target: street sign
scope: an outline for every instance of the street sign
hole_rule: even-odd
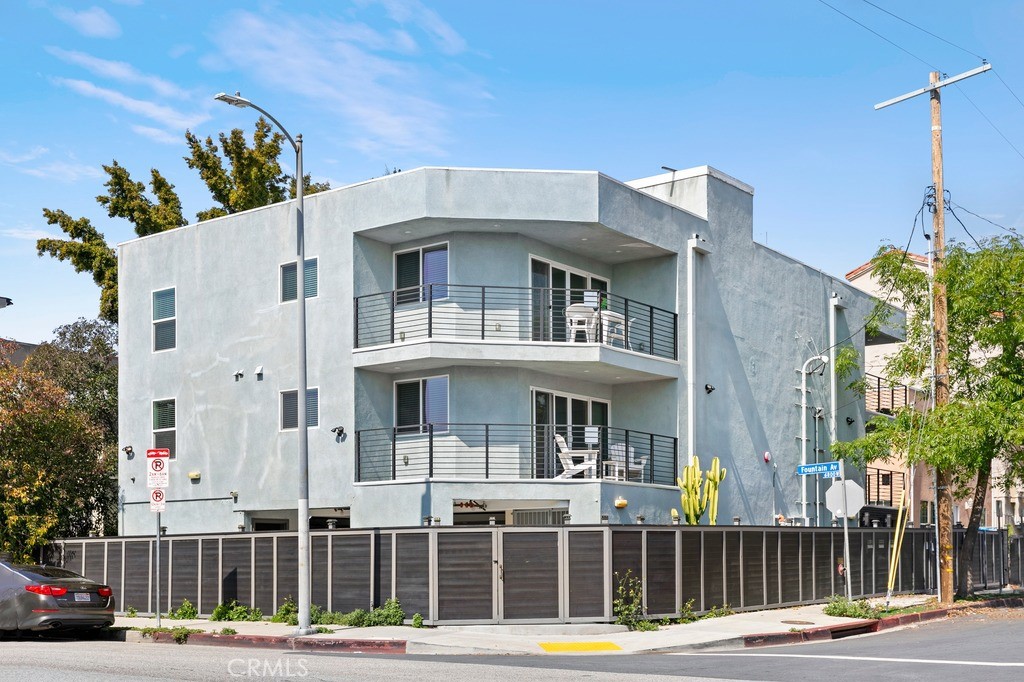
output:
[[[169,484],[169,463],[170,453],[169,449],[162,448],[160,449],[151,449],[147,450],[147,487],[151,489],[156,489],[167,488]]]
[[[831,472],[827,472],[820,474],[820,478],[824,478],[828,479],[829,478],[834,479],[840,477],[840,471],[833,471]]]
[[[840,461],[830,461],[820,463],[797,465],[797,475],[817,475],[834,474],[834,476],[838,476],[840,469]]]
[[[856,515],[865,504],[865,496],[864,489],[854,481],[848,480],[837,480],[832,483],[825,495],[826,506],[833,514],[837,518],[850,517]],[[845,507],[848,513],[844,513],[844,503],[843,496],[844,486],[846,494],[846,502]]]
[[[153,489],[150,494],[150,511],[157,512],[163,512],[166,508],[166,504],[165,491],[162,489]]]

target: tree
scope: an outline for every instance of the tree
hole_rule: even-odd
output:
[[[283,201],[289,194],[294,197],[295,179],[282,172],[278,160],[284,138],[280,133],[271,133],[270,124],[261,117],[256,123],[252,148],[248,146],[242,129],[234,129],[227,135],[220,133],[221,149],[208,137],[203,144],[188,130],[185,137],[191,153],[185,160],[188,167],[198,171],[217,205],[196,213],[199,221]],[[181,202],[171,183],[155,169],[150,170],[149,196],[145,184],[132,180],[129,171],[115,161],[103,168],[108,177],[106,182],[107,194],[96,197],[97,202],[107,208],[108,217],[127,218],[140,238],[189,224],[183,216]],[[70,239],[39,239],[36,253],[71,262],[77,272],[90,272],[101,290],[100,319],[116,323],[118,318],[116,253],[87,218],[75,219],[63,211],[43,208],[43,214],[49,224],[58,226]],[[314,183],[307,174],[304,178],[304,191],[309,194],[329,189],[329,183]],[[219,153],[222,149],[231,169],[226,170]]]
[[[1005,487],[1020,481],[1024,468],[1021,446],[1024,442],[1024,300],[1019,287],[1024,278],[1024,244],[1016,234],[988,239],[973,250],[954,242],[948,247],[936,280],[946,285],[948,302],[949,371],[950,403],[924,415],[908,407],[891,420],[883,416],[873,419],[866,437],[834,446],[835,454],[861,463],[899,453],[909,465],[921,462],[947,473],[956,497],[974,493],[967,531],[959,555],[957,595],[968,594],[973,588],[972,556],[995,457],[1008,461],[1007,475],[995,482]],[[929,316],[928,276],[916,268],[904,267],[905,253],[888,245],[883,247],[872,261],[876,277],[884,290],[892,289],[905,304],[907,315],[906,341],[888,361],[885,372],[891,379],[929,385],[932,326]]]
[[[38,372],[15,366],[8,360],[13,344],[0,341],[0,549],[11,552],[17,560],[27,560],[51,539],[60,536],[79,536],[102,528],[103,509],[109,502],[94,492],[110,486],[117,459],[104,454],[101,428],[92,422],[88,415],[75,407],[68,393]]]

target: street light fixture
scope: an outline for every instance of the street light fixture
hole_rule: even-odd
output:
[[[239,94],[231,95],[221,92],[214,99],[239,108],[253,108],[271,120],[289,141],[296,153],[296,227],[297,261],[296,265],[298,346],[297,353],[298,384],[297,407],[299,484],[298,507],[298,635],[312,634],[310,610],[311,593],[309,567],[310,543],[309,520],[309,484],[307,414],[306,396],[307,390],[305,277],[303,197],[304,193],[303,156],[303,146],[301,134],[293,138],[282,124],[268,112]]]

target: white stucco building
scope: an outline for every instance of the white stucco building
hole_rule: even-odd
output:
[[[674,477],[694,453],[706,468],[716,455],[729,471],[720,493],[719,523],[770,524],[775,513],[829,523],[820,489],[794,473],[797,463],[829,458],[829,442],[863,434],[864,402],[836,385],[831,363],[807,362],[845,343],[863,351],[872,298],[847,283],[753,241],[753,188],[708,166],[623,183],[596,172],[421,168],[306,197],[307,319],[311,524],[362,527],[443,523],[667,523],[680,500]],[[121,446],[131,446],[136,456],[121,460],[122,534],[151,533],[144,451],[169,446],[174,454],[165,523],[171,533],[296,528],[297,466],[296,296],[293,203],[286,202],[126,242],[119,246]]]

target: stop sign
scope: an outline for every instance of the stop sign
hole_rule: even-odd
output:
[[[854,481],[836,479],[826,492],[825,497],[826,507],[838,518],[855,516],[865,504],[865,498],[864,489]],[[846,504],[848,508],[844,511],[844,502],[843,497],[844,486],[846,493]]]

